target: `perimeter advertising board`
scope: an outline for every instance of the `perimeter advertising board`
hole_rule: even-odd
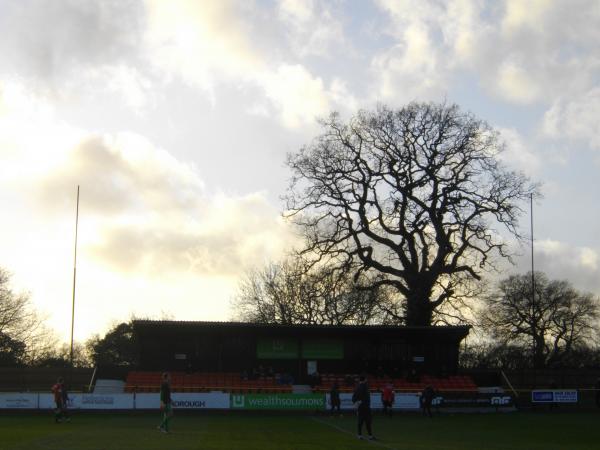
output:
[[[420,394],[402,393],[396,393],[393,405],[393,410],[416,410],[420,409]],[[352,393],[340,393],[340,410],[351,410],[355,408],[352,402]],[[383,407],[380,393],[371,393],[371,408],[376,409],[382,409]],[[326,408],[331,409],[330,395],[326,394]]]
[[[121,394],[83,394],[77,393],[69,395],[68,408],[76,410],[103,410],[158,409],[160,404],[159,393],[143,393],[135,395],[127,393]],[[229,393],[216,392],[212,393],[172,393],[173,409],[229,409],[230,403],[230,397]],[[55,409],[54,394],[45,393],[33,394],[11,393],[0,393],[0,409]]]
[[[324,410],[326,403],[324,394],[253,394],[237,395],[231,394],[231,409],[259,410]]]
[[[209,393],[173,393],[171,397],[173,409],[229,409],[230,401],[230,397],[229,393],[215,392]],[[135,400],[135,409],[158,409],[160,406],[160,395],[157,393],[141,393],[136,395]]]
[[[69,394],[69,398],[67,406],[70,409],[75,409],[94,410],[103,409],[107,410],[130,409],[134,409],[133,394]],[[55,409],[54,395],[50,394],[39,394],[39,409]]]
[[[39,398],[37,393],[32,394],[30,393],[0,393],[0,409],[38,409],[38,402]]]
[[[578,390],[533,390],[531,393],[531,401],[534,403],[578,403]]]

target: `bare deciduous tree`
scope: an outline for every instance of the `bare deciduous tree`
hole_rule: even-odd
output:
[[[509,235],[518,236],[517,228],[521,202],[538,189],[524,175],[504,169],[497,157],[504,147],[497,134],[484,122],[461,110],[456,106],[413,103],[397,111],[381,107],[372,112],[362,111],[347,123],[342,123],[335,113],[322,123],[324,132],[314,142],[288,157],[287,163],[294,175],[286,198],[289,215],[303,232],[307,245],[304,253],[343,271],[352,271],[357,278],[371,279],[371,287],[389,286],[394,289],[401,299],[406,325],[430,325],[446,306],[471,291],[485,269],[493,266],[494,257],[509,258],[507,243],[493,227],[500,225]]]
[[[232,305],[239,319],[252,322],[288,324],[326,324],[331,325],[394,322],[393,307],[388,300],[383,289],[379,290],[360,289],[348,276],[324,267],[317,268],[311,267],[307,261],[297,257],[292,257],[282,263],[269,265],[263,269],[248,272],[240,284],[238,294]]]
[[[580,293],[566,281],[551,281],[542,273],[536,272],[533,284],[531,273],[512,276],[500,282],[497,291],[485,298],[485,304],[481,317],[481,323],[495,341],[504,345],[518,345],[529,350],[532,360],[537,367],[559,365],[574,351],[589,344],[592,338],[595,322],[598,318],[600,311],[599,300],[589,293]],[[535,285],[535,298],[532,294],[532,285]]]
[[[56,341],[52,339],[52,334],[44,325],[42,320],[31,304],[29,294],[14,292],[10,287],[10,274],[4,269],[0,268],[0,335],[4,336],[4,340],[13,344],[10,348],[20,348],[18,360],[19,363],[29,363],[39,355],[52,348],[56,345]]]

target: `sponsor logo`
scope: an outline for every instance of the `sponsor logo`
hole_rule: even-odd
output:
[[[83,396],[82,399],[81,403],[84,405],[113,405],[114,403],[114,398],[109,396]]]
[[[232,396],[232,408],[257,409],[325,409],[325,396],[317,394],[248,394],[246,395],[236,395]]]
[[[206,406],[206,402],[204,401],[197,401],[181,400],[179,401],[172,401],[172,406],[175,408],[205,408]]]
[[[6,403],[8,408],[19,408],[26,407],[31,405],[31,402],[29,398],[17,397],[19,398],[7,398]]]
[[[549,390],[547,391],[535,390],[531,392],[531,396],[532,402],[549,403],[578,403],[578,394],[577,390]]]
[[[491,405],[498,406],[509,405],[511,402],[511,397],[507,396],[494,396],[496,397],[491,397]]]
[[[243,395],[233,395],[232,398],[232,406],[235,408],[244,408],[245,404],[245,396]]]

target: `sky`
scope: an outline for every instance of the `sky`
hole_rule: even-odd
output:
[[[74,338],[81,341],[133,316],[185,320],[231,320],[230,303],[245,272],[281,258],[298,240],[282,216],[282,199],[291,175],[285,164],[286,155],[309,143],[321,132],[317,120],[335,110],[348,119],[361,108],[372,109],[381,103],[397,109],[414,100],[456,103],[497,129],[506,143],[505,164],[541,183],[544,197],[533,204],[535,267],[554,279],[568,279],[578,289],[600,295],[600,45],[600,3],[596,0],[329,0],[0,0],[0,266],[10,271],[14,290],[25,292],[62,339],[69,340],[70,331],[77,185],[80,189],[75,322]],[[515,246],[517,264],[506,268],[506,275],[530,271],[529,249]],[[526,206],[520,232],[529,236],[530,216]]]

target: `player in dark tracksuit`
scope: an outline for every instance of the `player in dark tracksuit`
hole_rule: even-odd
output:
[[[358,406],[357,408],[358,422],[357,427],[359,439],[363,439],[362,432],[363,423],[366,424],[367,431],[369,436],[368,439],[373,440],[375,439],[372,433],[371,425],[372,423],[372,418],[370,404],[370,394],[366,378],[365,376],[361,376],[358,385],[353,394],[352,400],[354,404]]]
[[[431,385],[427,385],[423,391],[421,395],[421,399],[423,415],[427,415],[430,418],[432,418],[431,405],[432,407],[433,400],[435,396],[435,391]]]
[[[162,381],[160,389],[160,406],[162,413],[162,421],[158,428],[160,432],[169,433],[169,425],[173,414],[172,410],[171,391],[171,381],[169,373],[163,373],[162,377]]]
[[[337,382],[335,382],[331,388],[330,393],[331,414],[333,414],[336,408],[339,415],[341,413],[340,406],[341,402],[340,401],[340,397],[339,388]]]

